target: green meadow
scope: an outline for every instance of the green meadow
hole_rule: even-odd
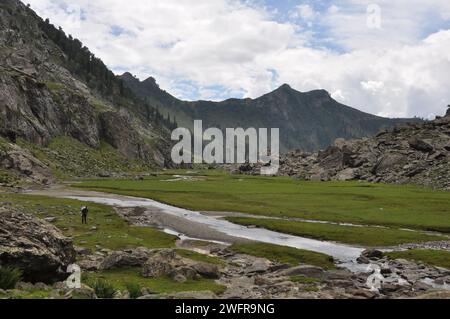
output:
[[[295,218],[364,225],[364,227],[356,227],[328,224],[307,223],[299,221],[276,219],[269,220],[260,218],[229,218],[232,222],[263,227],[282,232],[317,239],[335,241],[364,246],[388,246],[406,243],[442,240],[447,238],[437,235],[425,234],[421,231],[437,231],[450,234],[450,192],[439,191],[413,186],[403,186],[354,182],[311,182],[301,181],[286,177],[272,177],[229,175],[221,171],[203,170],[197,172],[181,171],[166,171],[161,174],[141,181],[133,180],[90,180],[74,185],[79,188],[149,198],[180,207],[202,211],[240,212],[260,216],[278,218]],[[169,181],[174,174],[189,174],[201,180],[191,181]],[[414,232],[405,229],[419,230]]]

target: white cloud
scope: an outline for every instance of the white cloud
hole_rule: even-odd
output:
[[[307,4],[303,4],[296,6],[294,11],[290,13],[291,18],[296,19],[301,19],[305,21],[309,21],[314,19],[318,14],[314,9],[314,8]]]
[[[296,16],[304,20],[314,20],[314,30],[305,32],[299,23],[276,21],[272,12],[257,6],[249,6],[237,0],[135,0],[125,4],[120,0],[76,0],[80,14],[71,14],[64,5],[75,2],[67,0],[27,0],[40,15],[63,27],[69,33],[79,38],[110,67],[118,71],[128,70],[142,79],[153,75],[164,89],[182,98],[221,99],[234,96],[258,97],[284,82],[301,91],[322,88],[327,89],[339,101],[368,112],[388,116],[427,116],[431,113],[442,114],[450,99],[448,87],[450,80],[450,31],[440,30],[437,22],[450,17],[450,1],[430,0],[425,6],[421,0],[377,1],[382,9],[382,29],[367,29],[366,6],[372,1],[356,0],[339,0],[326,10],[319,13],[310,5],[299,5]],[[345,49],[342,51],[312,47],[308,40],[320,33],[324,42]],[[425,34],[423,25],[429,32]]]
[[[381,81],[375,81],[369,80],[367,81],[362,81],[361,83],[361,87],[365,90],[366,90],[373,93],[371,94],[375,94],[378,93],[382,91],[384,87],[384,83]]]

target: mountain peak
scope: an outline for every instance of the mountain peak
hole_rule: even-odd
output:
[[[279,88],[274,91],[274,93],[279,92],[289,93],[294,92],[292,93],[307,94],[316,97],[331,97],[330,93],[327,90],[323,89],[318,89],[307,92],[301,92],[293,88],[288,84],[284,83],[286,84],[281,85]]]
[[[136,82],[136,81],[139,82],[141,81],[136,77],[134,76],[129,72],[126,72],[124,73],[119,77],[125,80]]]
[[[278,88],[281,89],[286,89],[293,90],[291,86],[289,84],[285,83],[283,84]]]
[[[283,84],[279,87],[279,88],[274,91],[276,92],[290,92],[295,91],[289,84],[285,83]]]
[[[156,86],[159,87],[159,86],[156,81],[154,77],[149,77],[143,81],[142,82],[142,83],[151,84],[152,86]]]

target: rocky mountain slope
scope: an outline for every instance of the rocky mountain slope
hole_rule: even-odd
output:
[[[324,151],[316,153],[292,152],[283,157],[280,173],[284,175],[295,176],[302,179],[311,180],[362,180],[372,182],[394,183],[401,184],[415,184],[450,190],[450,110],[448,110],[446,116],[440,117],[433,121],[420,124],[407,124],[398,126],[391,130],[381,132],[374,137],[350,140],[337,139],[333,145]]]
[[[139,96],[159,106],[161,110],[176,118],[177,123],[191,129],[194,118],[204,120],[204,127],[218,127],[223,129],[229,127],[276,127],[280,128],[281,149],[285,151],[299,149],[306,151],[311,151],[321,149],[331,145],[336,138],[359,138],[376,134],[380,129],[393,127],[397,124],[410,121],[417,122],[417,119],[392,119],[384,118],[365,113],[336,102],[325,89],[304,93],[296,91],[286,84],[274,91],[256,99],[231,99],[221,102],[200,101],[194,102],[188,102],[180,101],[158,87],[154,79],[150,78],[141,82],[130,74],[125,72],[121,77],[130,89]]]
[[[67,137],[86,146],[88,150],[99,150],[104,142],[112,147],[124,160],[137,161],[144,165],[164,165],[166,161],[168,134],[167,124],[157,110],[137,97],[123,86],[123,82],[115,77],[113,73],[80,42],[42,19],[18,0],[5,0],[0,2],[0,132],[2,148],[0,155],[0,168],[14,169],[23,175],[31,176],[32,172],[22,169],[21,159],[25,158],[33,166],[41,166],[42,159],[37,151],[23,146],[27,143],[46,149],[56,137]],[[70,156],[60,160],[62,165],[66,165],[74,156]],[[11,155],[11,149],[20,154],[20,156]],[[40,175],[37,180],[45,179]]]

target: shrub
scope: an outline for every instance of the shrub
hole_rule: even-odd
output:
[[[141,293],[142,287],[137,283],[127,283],[126,287],[128,291],[130,294],[130,298],[132,299],[136,299],[142,296],[142,291]]]
[[[16,285],[22,278],[22,272],[20,269],[9,267],[0,267],[0,289],[8,290],[9,289],[14,289]]]
[[[97,280],[91,284],[91,286],[94,290],[97,297],[104,299],[111,299],[113,298],[116,291],[116,290],[112,284],[105,280],[99,279]]]

